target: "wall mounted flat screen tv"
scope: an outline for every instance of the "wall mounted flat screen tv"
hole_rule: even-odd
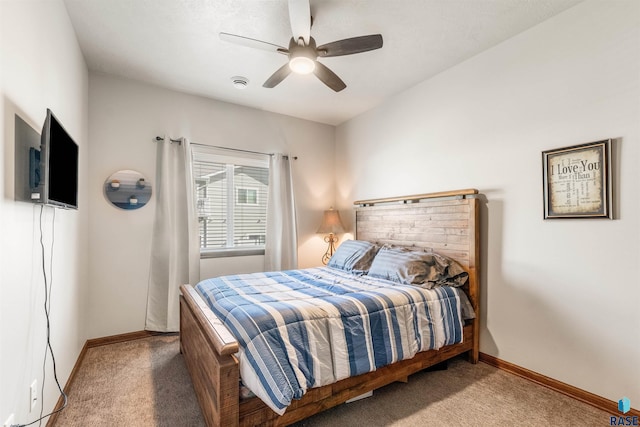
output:
[[[49,108],[47,114],[42,130],[39,158],[39,171],[31,174],[40,182],[33,182],[30,178],[31,184],[35,188],[32,194],[32,201],[68,209],[78,209],[78,146]],[[33,158],[37,157],[36,153],[33,153]]]

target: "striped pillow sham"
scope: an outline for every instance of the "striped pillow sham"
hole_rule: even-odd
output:
[[[328,262],[327,266],[357,274],[365,274],[368,270],[375,256],[378,251],[379,247],[371,242],[358,240],[347,240],[341,244]]]
[[[466,282],[469,274],[457,262],[445,256],[431,252],[414,251],[406,248],[396,247],[383,247],[376,255],[367,275],[405,284],[419,285],[429,289],[440,286],[463,286]]]

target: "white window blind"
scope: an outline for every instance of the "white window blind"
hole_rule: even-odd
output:
[[[196,192],[197,210],[199,221],[201,255],[206,256],[224,256],[263,253],[266,233],[266,208],[268,184],[268,155],[240,152],[209,147],[192,145],[192,155],[194,182]]]

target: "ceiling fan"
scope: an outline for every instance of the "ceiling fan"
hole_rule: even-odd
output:
[[[341,40],[317,46],[315,40],[310,35],[312,19],[309,0],[288,0],[289,15],[292,33],[288,48],[247,37],[221,32],[220,39],[226,41],[249,47],[261,49],[287,55],[289,60],[266,80],[262,87],[272,88],[278,85],[292,72],[300,74],[308,74],[313,73],[327,86],[337,92],[342,90],[347,86],[334,72],[317,60],[319,58],[341,56],[364,52],[381,48],[383,44],[382,36],[378,34],[355,37]]]

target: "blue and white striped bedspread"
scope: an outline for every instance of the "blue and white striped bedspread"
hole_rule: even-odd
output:
[[[418,352],[462,342],[462,323],[458,293],[454,288],[444,287],[429,290],[365,276],[356,276],[337,269],[322,267],[287,271],[225,276],[204,280],[195,287],[212,310],[224,323],[238,340],[241,376],[244,383],[277,413],[282,414],[293,399],[301,398],[308,389],[332,383],[345,378],[372,371],[400,360],[411,358]]]

